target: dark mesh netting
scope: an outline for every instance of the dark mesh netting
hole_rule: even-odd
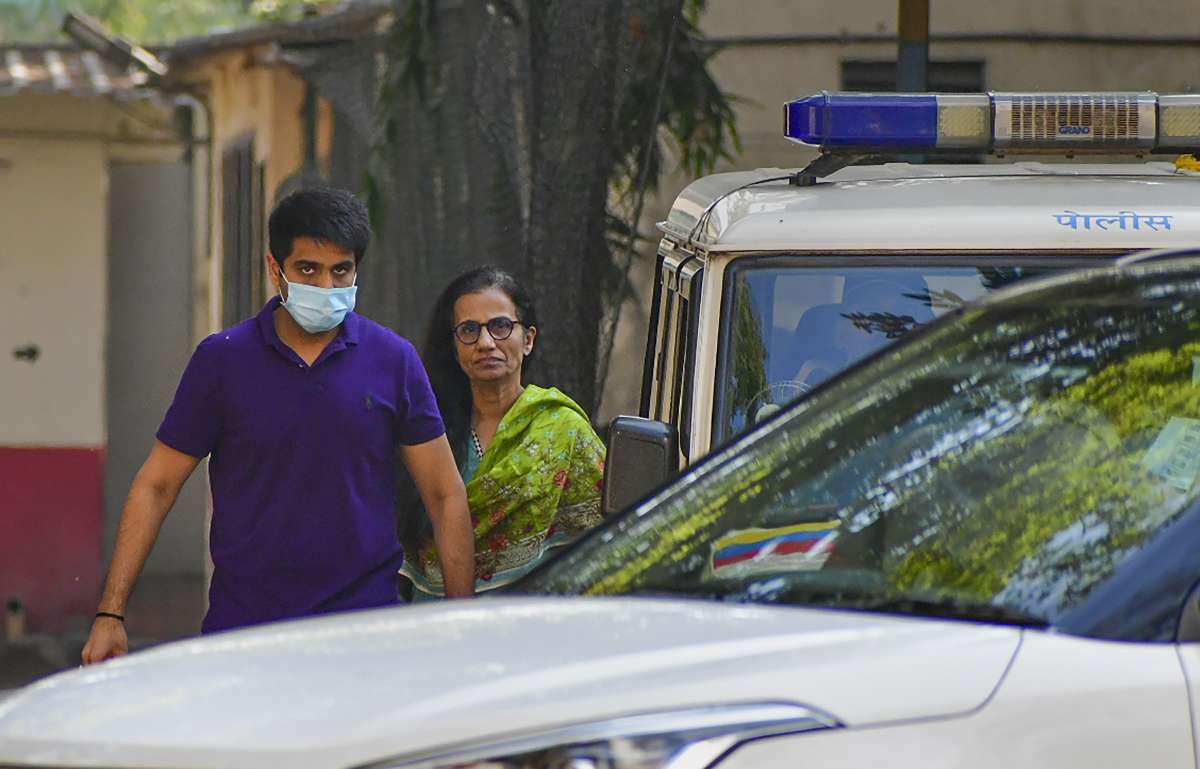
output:
[[[378,238],[360,272],[360,308],[420,344],[433,299],[453,276],[471,266],[492,262],[513,271],[531,290],[540,315],[539,362],[533,381],[560,387],[590,410],[597,400],[596,361],[606,303],[621,281],[606,235],[610,177],[617,162],[629,152],[630,115],[640,116],[644,136],[653,120],[654,99],[630,84],[635,80],[656,82],[673,16],[679,11],[680,0],[530,0],[397,3],[395,24],[378,50],[365,43],[327,51],[310,60],[306,75],[338,113],[333,182],[371,192]],[[633,97],[645,103],[630,110]]]

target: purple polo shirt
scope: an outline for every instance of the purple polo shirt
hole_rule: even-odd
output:
[[[278,296],[255,317],[204,340],[194,352],[156,437],[163,443],[195,458],[211,455],[209,469],[213,506],[210,541],[214,570],[202,632],[333,611],[397,603],[396,573],[403,559],[394,524],[396,444],[417,445],[444,434],[443,423],[423,365],[410,342],[354,312],[347,314],[338,334],[311,367],[278,338],[273,322]]]

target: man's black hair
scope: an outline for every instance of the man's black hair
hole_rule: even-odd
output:
[[[327,242],[353,252],[356,264],[360,262],[369,244],[371,236],[368,212],[365,204],[349,191],[327,187],[317,187],[292,192],[276,205],[269,218],[268,231],[270,252],[281,265],[292,254],[294,239],[301,237]]]

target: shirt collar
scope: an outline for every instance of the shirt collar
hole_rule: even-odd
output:
[[[349,311],[345,317],[341,325],[341,329],[338,337],[347,345],[356,345],[359,340],[360,327],[362,318],[353,311]]]
[[[282,301],[280,295],[274,295],[267,303],[256,317],[257,322],[265,345],[272,346],[279,346],[283,343],[279,338],[274,325],[273,315],[276,308],[280,306]]]
[[[277,293],[267,303],[256,317],[257,322],[265,345],[272,346],[282,349],[286,346],[278,336],[274,323],[274,312],[282,303],[282,299]],[[336,345],[340,347],[357,345],[359,341],[360,329],[362,318],[352,311],[347,313],[340,327],[338,336],[331,342],[331,346]]]

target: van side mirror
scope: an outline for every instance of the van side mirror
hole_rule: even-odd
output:
[[[619,512],[674,476],[679,470],[679,447],[677,430],[673,425],[640,417],[618,416],[610,423],[604,477],[602,512],[607,515]]]

